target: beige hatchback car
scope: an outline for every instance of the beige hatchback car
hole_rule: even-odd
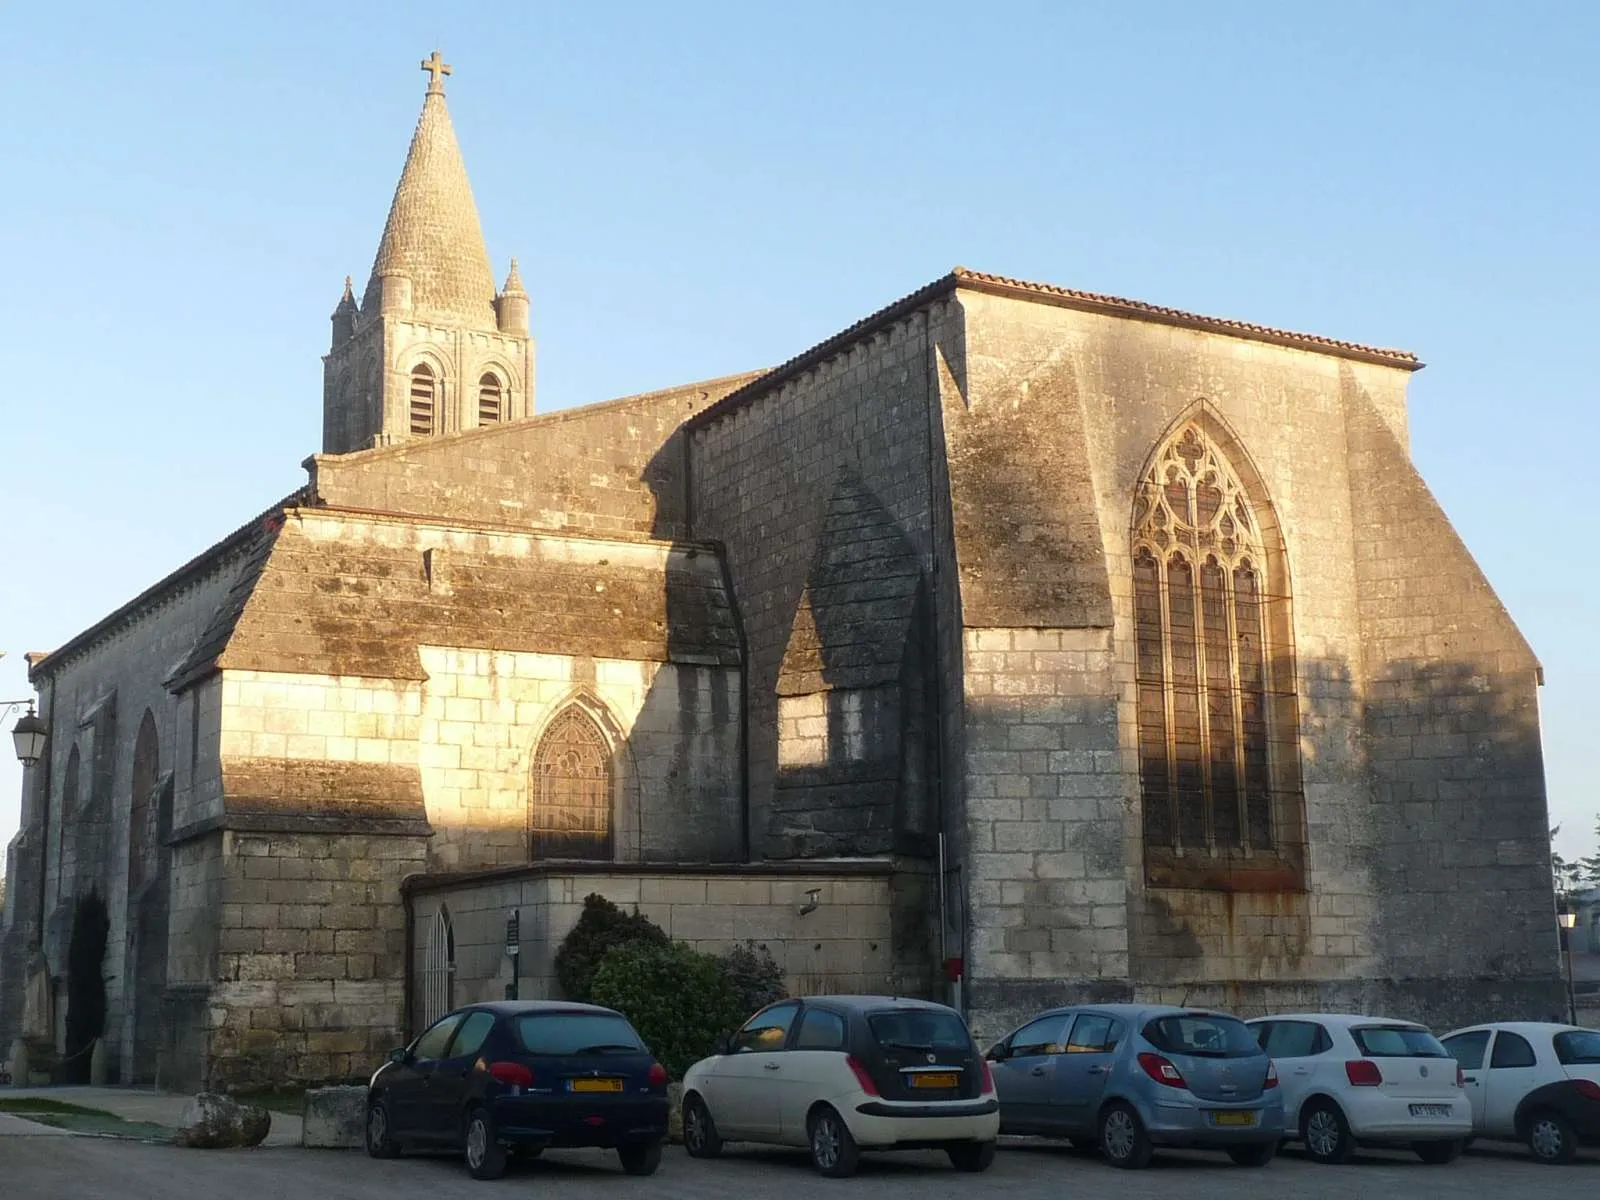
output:
[[[999,1126],[999,1105],[990,1071],[961,1015],[946,1006],[918,1000],[872,996],[831,996],[783,1000],[756,1013],[719,1053],[694,1065],[684,1077],[684,1144],[691,1157],[715,1158],[726,1141],[750,1141],[809,1148],[814,1167],[826,1177],[854,1174],[861,1151],[939,1148],[959,1171],[983,1171],[993,1162]]]

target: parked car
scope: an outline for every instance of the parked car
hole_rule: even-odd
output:
[[[1323,1163],[1344,1163],[1358,1145],[1406,1146],[1431,1165],[1456,1160],[1472,1130],[1471,1109],[1456,1062],[1428,1029],[1415,1023],[1367,1016],[1312,1013],[1276,1016],[1246,1022],[1279,1070],[1287,1131],[1302,1141],[1310,1158]]]
[[[1580,1146],[1600,1146],[1600,1031],[1553,1023],[1505,1022],[1468,1027],[1448,1034],[1441,1042],[1461,1068],[1472,1112],[1474,1134],[1480,1138],[1525,1141],[1537,1161],[1553,1164],[1572,1162]]]
[[[598,1147],[615,1149],[627,1174],[650,1175],[657,1169],[668,1124],[667,1075],[625,1017],[614,1011],[589,1005],[544,1001],[506,1001],[469,1006],[443,1017],[406,1048],[393,1051],[369,1082],[366,1145],[372,1157],[393,1158],[409,1147],[462,1149],[469,1173],[480,1180],[498,1178],[506,1168],[508,1152],[533,1157],[547,1147]]]
[[[942,1148],[958,1170],[986,1170],[994,1158],[999,1113],[991,1075],[962,1017],[952,1009],[932,1002],[875,996],[787,999],[760,1010],[727,1042],[722,1053],[695,1064],[684,1077],[684,1146],[694,1158],[715,1158],[727,1141],[748,1141],[807,1147],[816,1170],[830,1178],[853,1174],[861,1151]]]
[[[1147,1165],[1156,1146],[1225,1150],[1239,1165],[1262,1166],[1272,1160],[1283,1133],[1283,1110],[1275,1067],[1242,1021],[1224,1014],[1166,1006],[1110,1004],[1059,1008],[1036,1017],[988,1050],[1000,1102],[1002,1132],[1067,1138],[1098,1145],[1110,1164],[1133,1169]]]

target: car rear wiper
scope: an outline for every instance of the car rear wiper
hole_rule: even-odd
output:
[[[886,1041],[880,1040],[879,1045],[884,1048],[894,1048],[925,1052],[931,1052],[934,1048],[933,1043],[913,1043],[897,1041]]]
[[[579,1048],[571,1052],[573,1055],[596,1054],[611,1050],[634,1051],[640,1051],[640,1046],[618,1043],[601,1043]]]

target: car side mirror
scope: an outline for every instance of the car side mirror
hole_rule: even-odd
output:
[[[387,1061],[397,1064],[405,1064],[409,1059],[409,1051],[404,1047],[390,1050]]]
[[[1009,1048],[1003,1043],[992,1046],[987,1052],[986,1057],[988,1060],[996,1062],[1004,1061],[1009,1055]]]
[[[727,1056],[735,1053],[735,1042],[734,1035],[730,1034],[719,1037],[716,1048],[717,1054],[721,1056]]]

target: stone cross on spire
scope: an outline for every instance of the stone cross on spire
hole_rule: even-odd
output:
[[[430,82],[427,90],[428,94],[444,94],[442,77],[452,74],[452,69],[450,65],[443,62],[439,50],[434,50],[429,59],[421,61],[421,69],[430,74]]]

